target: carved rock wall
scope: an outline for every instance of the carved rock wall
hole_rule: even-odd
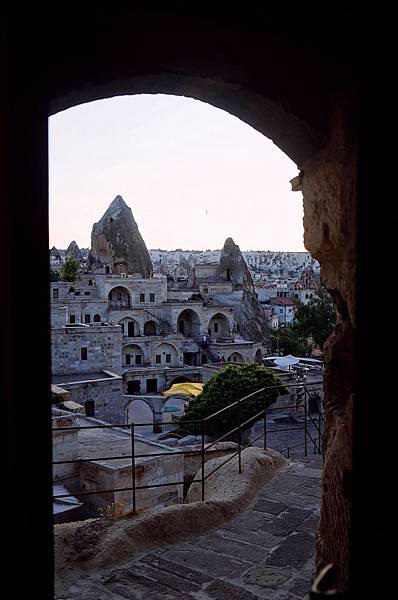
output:
[[[331,561],[338,566],[338,585],[341,590],[347,589],[349,570],[351,520],[351,486],[354,384],[355,301],[356,249],[356,205],[357,151],[355,126],[352,119],[355,114],[353,99],[348,95],[335,104],[344,107],[332,117],[329,145],[319,161],[305,166],[302,181],[304,208],[305,246],[321,264],[321,280],[332,296],[336,306],[338,320],[336,329],[325,345],[325,392],[324,396],[325,418],[324,442],[325,462],[322,484],[321,515],[317,543],[317,571]]]

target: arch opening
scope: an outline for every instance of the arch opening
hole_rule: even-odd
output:
[[[198,315],[194,310],[190,309],[184,309],[179,315],[177,319],[177,331],[187,338],[198,338],[200,334],[200,319]]]

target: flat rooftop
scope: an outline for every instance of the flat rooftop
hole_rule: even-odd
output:
[[[95,372],[79,374],[63,375],[52,375],[52,383],[58,385],[62,383],[72,383],[86,381],[93,381],[101,379],[111,379],[114,377],[107,372],[104,371],[100,372]]]
[[[131,466],[131,439],[129,430],[124,430],[117,428],[94,428],[93,426],[98,421],[93,421],[83,416],[78,417],[77,425],[81,427],[91,427],[93,429],[85,429],[79,430],[78,437],[78,458],[83,459],[90,459],[98,464],[112,468],[120,468],[126,466]],[[152,454],[164,452],[170,452],[171,448],[152,442],[147,441],[142,438],[135,436],[135,454]],[[96,458],[107,457],[113,456],[123,457],[113,460],[96,460]],[[138,463],[144,459],[137,458]]]

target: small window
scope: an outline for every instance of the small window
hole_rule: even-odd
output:
[[[109,292],[109,297],[108,295],[109,300],[112,300],[112,292],[113,291]]]
[[[69,321],[71,324],[75,324],[76,320],[75,319],[75,315],[71,314],[70,316],[69,314]]]
[[[121,292],[117,292],[117,300],[120,301],[121,301],[122,297],[122,296]]]
[[[75,296],[80,296],[80,291],[75,291]]]
[[[161,355],[157,354],[155,358],[156,365],[157,364],[161,364]]]
[[[86,291],[85,290],[84,295],[89,296],[90,295],[90,291]]]
[[[166,354],[165,362],[167,363],[171,363],[171,354]]]
[[[155,295],[156,294],[152,293],[150,295],[150,302],[155,302]]]
[[[131,356],[130,354],[126,354],[125,357],[126,365],[130,365],[131,363]]]
[[[94,322],[101,322],[101,316],[99,314],[95,314],[97,315],[94,315]]]
[[[121,325],[122,335],[124,335],[124,324],[122,323]]]
[[[59,298],[59,289],[53,289],[53,298]]]
[[[140,295],[140,302],[145,302],[145,295],[146,294],[142,293]]]
[[[214,323],[214,333],[218,333],[218,323]]]
[[[135,364],[137,365],[141,365],[142,363],[142,356],[138,354],[136,355],[135,356]]]
[[[90,314],[85,314],[84,317],[84,323],[86,324],[90,323],[91,319]]]
[[[87,349],[86,347],[82,347],[81,350],[81,360],[87,360]]]

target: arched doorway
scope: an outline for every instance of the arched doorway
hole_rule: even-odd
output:
[[[179,359],[179,354],[175,346],[171,344],[167,343],[162,343],[155,348],[152,363],[153,366],[165,366],[172,367],[181,366],[181,363]]]
[[[234,352],[228,357],[227,362],[240,364],[244,364],[246,362],[242,354],[238,352]]]
[[[198,314],[194,310],[190,309],[184,309],[180,314],[177,319],[177,331],[187,338],[194,338],[199,337],[200,333],[200,320]]]
[[[131,298],[130,293],[128,289],[122,286],[116,286],[110,290],[108,294],[108,298],[109,308],[112,310],[120,310],[127,309],[131,308]]]
[[[137,345],[133,344],[129,344],[124,346],[122,352],[122,361],[124,367],[135,366],[139,367],[144,366],[144,353],[142,349]]]
[[[139,434],[144,436],[153,433],[153,412],[150,406],[146,402],[136,398],[128,405],[126,419],[128,423],[148,423],[148,425],[144,425],[137,428]]]
[[[144,335],[153,336],[153,335],[157,335],[157,324],[154,322],[156,321],[147,321],[144,325]]]
[[[125,317],[118,322],[122,329],[122,333],[124,337],[135,337],[140,335],[140,331],[138,322],[134,319],[130,317]]]
[[[212,317],[209,322],[209,328],[211,337],[216,339],[219,338],[226,338],[230,336],[230,324],[228,319],[223,313],[218,313]]]

